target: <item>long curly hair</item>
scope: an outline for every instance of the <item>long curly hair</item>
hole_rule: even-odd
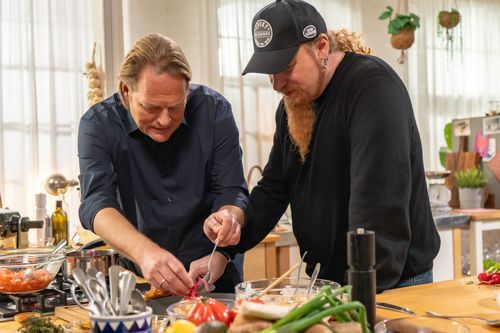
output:
[[[327,33],[329,39],[330,49],[330,53],[335,51],[350,52],[362,54],[373,54],[373,48],[364,45],[362,41],[364,35],[355,33],[345,29],[341,29],[339,30],[328,30]]]

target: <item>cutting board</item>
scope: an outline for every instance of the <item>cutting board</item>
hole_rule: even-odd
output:
[[[89,313],[88,311],[83,309],[76,305],[73,306],[63,306],[57,307],[56,306],[54,315],[58,318],[66,321],[72,323],[70,322],[77,321],[84,321],[89,320]]]

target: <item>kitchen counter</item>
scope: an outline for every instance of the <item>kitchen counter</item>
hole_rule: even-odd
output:
[[[495,293],[500,292],[500,286],[480,285],[477,284],[477,279],[471,277],[454,280],[390,290],[376,296],[376,300],[380,302],[386,302],[409,308],[419,315],[425,315],[425,311],[433,311],[442,314],[467,315],[475,315],[490,319],[500,319],[500,307],[495,300]],[[458,322],[468,326],[473,333],[492,332],[500,332],[500,329],[496,328],[490,327],[477,320],[471,319],[457,319]],[[395,318],[409,316],[402,313],[381,309],[377,309],[377,316],[379,319],[384,318]]]
[[[417,313],[417,315],[424,315],[426,311],[433,311],[444,314],[476,315],[491,319],[498,319],[500,316],[500,307],[496,302],[494,297],[495,293],[500,292],[500,286],[478,285],[476,278],[465,278],[454,280],[390,290],[376,296],[377,301],[390,303],[409,308]],[[489,327],[478,321],[473,319],[456,319],[461,323],[468,326],[473,333],[500,332],[500,329]],[[148,302],[148,304],[154,308],[156,313],[164,313],[166,306],[178,298],[172,297],[160,299]],[[381,309],[377,309],[377,317],[379,321],[386,318],[396,318],[409,316],[398,312]],[[0,332],[11,333],[17,332],[19,324],[13,321],[0,323]],[[59,318],[52,317],[59,324],[65,323],[65,321]]]

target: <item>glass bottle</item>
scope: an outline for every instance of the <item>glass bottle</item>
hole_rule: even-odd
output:
[[[68,240],[68,220],[66,212],[62,208],[62,200],[56,200],[56,210],[52,213],[51,217],[53,232],[54,243],[56,244],[63,239]]]

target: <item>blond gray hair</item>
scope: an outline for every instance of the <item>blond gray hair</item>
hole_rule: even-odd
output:
[[[154,33],[146,35],[135,42],[133,48],[128,52],[121,65],[118,77],[119,81],[119,92],[122,103],[126,105],[124,97],[124,85],[127,85],[131,90],[135,90],[138,78],[142,70],[148,66],[152,66],[158,74],[167,73],[175,76],[179,76],[183,77],[186,83],[186,89],[188,88],[192,75],[190,67],[186,57],[181,47],[173,40],[165,36]]]

